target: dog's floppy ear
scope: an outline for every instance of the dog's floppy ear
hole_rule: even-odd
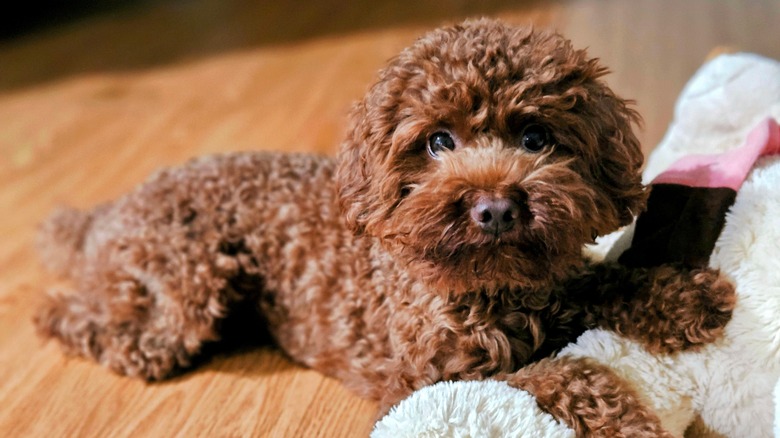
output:
[[[633,103],[619,98],[607,86],[600,86],[591,91],[595,97],[592,109],[594,118],[601,121],[599,140],[599,151],[591,169],[592,174],[603,192],[611,199],[615,209],[613,212],[603,212],[607,217],[602,218],[607,229],[597,231],[604,232],[611,232],[617,227],[629,224],[645,208],[647,193],[641,182],[641,170],[644,159],[639,142],[632,128],[641,124],[641,118],[637,112],[629,106]]]
[[[397,97],[402,89],[399,84],[399,79],[390,75],[385,71],[378,81],[361,101],[355,106],[350,115],[348,132],[339,152],[336,176],[339,206],[347,226],[355,233],[371,232],[373,228],[387,217],[394,206],[399,184],[394,172],[390,172],[390,153],[398,101]]]
[[[353,232],[362,232],[367,220],[366,216],[371,203],[370,185],[371,181],[371,165],[368,161],[372,159],[366,153],[367,134],[369,130],[365,121],[366,111],[364,102],[359,102],[352,111],[350,118],[350,125],[347,137],[341,146],[337,160],[336,183],[339,206],[346,224]]]

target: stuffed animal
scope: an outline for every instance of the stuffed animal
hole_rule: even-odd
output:
[[[702,436],[755,437],[780,436],[780,402],[780,257],[780,155],[780,129],[775,121],[780,119],[780,62],[744,53],[722,55],[706,63],[687,84],[676,104],[674,119],[664,139],[650,156],[643,177],[653,188],[647,213],[637,221],[637,226],[603,238],[599,246],[587,249],[594,258],[618,259],[627,264],[649,264],[668,259],[694,266],[702,264],[721,270],[737,286],[738,302],[723,339],[697,350],[668,355],[652,355],[635,343],[603,329],[589,330],[552,360],[587,358],[595,367],[606,366],[630,385],[629,390],[657,415],[670,436]],[[375,426],[372,437],[445,436],[471,436],[565,437],[576,435],[568,419],[542,411],[532,388],[528,393],[494,380],[475,382],[443,382],[418,391],[398,405]]]

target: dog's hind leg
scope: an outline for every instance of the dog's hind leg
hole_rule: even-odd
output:
[[[219,323],[226,315],[229,304],[242,298],[234,287],[234,279],[241,270],[240,257],[209,248],[207,244],[188,241],[180,246],[174,241],[157,241],[142,236],[135,240],[125,239],[112,245],[114,251],[77,279],[77,294],[51,296],[36,317],[36,324],[41,335],[58,339],[69,353],[90,357],[120,373],[150,380],[162,379],[191,364],[191,359],[199,353],[204,342],[218,339]]]

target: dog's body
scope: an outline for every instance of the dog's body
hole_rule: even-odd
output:
[[[221,323],[236,306],[256,306],[276,343],[294,360],[341,379],[360,394],[381,401],[385,409],[419,387],[444,379],[468,379],[507,375],[563,346],[586,328],[602,324],[641,341],[657,351],[675,351],[708,342],[720,334],[733,306],[733,290],[712,271],[687,272],[666,268],[630,271],[619,267],[592,267],[582,262],[581,245],[630,221],[646,199],[638,177],[643,157],[629,125],[637,116],[598,79],[605,70],[559,37],[483,20],[432,32],[393,61],[354,112],[352,128],[338,158],[252,152],[199,159],[177,169],[163,170],[129,195],[85,214],[65,209],[43,226],[42,243],[46,264],[74,279],[79,293],[53,298],[36,319],[42,333],[60,339],[69,351],[91,357],[122,373],[158,380],[189,364],[206,342],[219,339]]]
[[[522,329],[528,322],[512,320],[511,313],[519,313],[523,319],[547,309],[554,300],[550,290],[544,295],[489,297],[484,292],[451,297],[416,279],[383,248],[379,239],[352,234],[340,217],[334,184],[335,161],[327,157],[265,153],[242,153],[195,160],[180,168],[161,171],[130,195],[100,207],[90,214],[64,209],[48,223],[52,228],[45,230],[44,261],[82,282],[79,287],[84,293],[67,297],[42,320],[53,324],[52,333],[72,333],[76,352],[92,357],[122,373],[158,380],[189,364],[189,359],[199,351],[204,341],[219,339],[219,322],[234,304],[257,305],[276,343],[295,360],[343,380],[363,395],[380,400],[400,379],[406,380],[404,391],[445,378],[476,378],[519,367],[541,346],[545,325],[562,326],[551,321],[539,321],[538,333]],[[156,312],[165,322],[142,317]],[[53,245],[52,235],[66,247]]]

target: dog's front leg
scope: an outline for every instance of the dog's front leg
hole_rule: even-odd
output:
[[[585,325],[589,327],[604,327],[642,343],[650,351],[656,353],[667,353],[694,348],[713,341],[721,336],[735,306],[736,296],[734,286],[717,271],[708,268],[692,269],[671,265],[647,268],[629,268],[614,264],[603,264],[588,267],[588,272],[574,280],[569,286],[567,293],[576,296],[584,311]]]
[[[575,431],[577,437],[672,437],[663,427],[657,415],[644,402],[631,385],[606,366],[584,358],[556,357],[558,358],[546,358],[525,367],[514,373],[499,374],[494,378],[504,381],[511,386],[528,392],[534,396],[539,407]]]

